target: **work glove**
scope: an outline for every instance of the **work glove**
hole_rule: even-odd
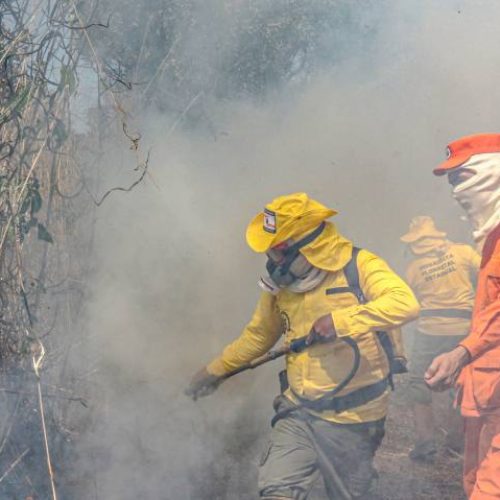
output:
[[[204,367],[196,373],[192,378],[189,385],[184,392],[187,396],[192,398],[195,401],[200,397],[208,396],[214,392],[217,388],[221,381],[219,377],[211,374],[207,371],[206,367]]]
[[[327,342],[335,340],[336,336],[336,332],[331,313],[326,315],[322,316],[315,321],[308,335],[306,342],[307,346],[317,342]]]

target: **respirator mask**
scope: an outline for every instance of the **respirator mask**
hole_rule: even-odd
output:
[[[318,228],[304,238],[288,246],[284,243],[268,250],[267,253],[268,259],[266,265],[266,269],[268,273],[268,277],[262,277],[259,284],[263,289],[272,293],[276,293],[281,289],[286,288],[292,291],[301,292],[308,291],[321,282],[327,272],[312,266],[300,252],[301,248],[309,244],[321,234],[325,226],[324,221]]]

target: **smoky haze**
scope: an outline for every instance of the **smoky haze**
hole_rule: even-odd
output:
[[[334,220],[345,235],[385,258],[397,271],[404,272],[405,254],[399,240],[413,215],[431,214],[452,239],[468,241],[469,229],[450,195],[446,180],[433,177],[431,167],[444,159],[446,143],[464,134],[497,131],[500,98],[498,54],[500,5],[497,1],[413,0],[363,4],[363,11],[355,13],[372,32],[367,43],[352,37],[340,60],[270,92],[262,99],[247,97],[224,99],[204,94],[205,110],[213,127],[209,134],[177,123],[178,117],[155,111],[144,111],[139,117],[143,150],[151,148],[150,176],[130,193],[113,194],[97,212],[93,285],[85,325],[91,336],[84,358],[97,364],[98,370],[90,376],[95,388],[92,425],[80,443],[81,467],[96,479],[81,498],[114,500],[151,499],[255,499],[258,456],[269,431],[273,397],[278,393],[277,373],[283,364],[279,361],[224,383],[213,396],[194,403],[181,394],[192,374],[219,353],[226,343],[237,336],[251,315],[259,293],[257,281],[264,268],[264,257],[252,253],[243,238],[248,221],[276,196],[301,190],[340,212]],[[121,142],[110,144],[100,170],[103,186],[124,185],[135,178],[134,164]],[[216,47],[220,40],[215,11],[204,7],[202,14],[213,29],[203,32],[206,73],[213,77],[215,62],[227,52]],[[195,57],[199,43],[193,38],[183,46],[183,58]],[[246,2],[218,2],[234,9]]]

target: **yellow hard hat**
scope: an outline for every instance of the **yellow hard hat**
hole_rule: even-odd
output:
[[[292,238],[297,239],[318,226],[321,222],[338,213],[333,210],[308,197],[307,193],[295,193],[288,195],[282,196],[275,199],[265,207],[264,211],[255,216],[247,227],[246,238],[248,244],[255,252],[264,253],[271,247]]]
[[[423,238],[437,238],[441,239],[446,237],[447,233],[438,230],[435,225],[434,220],[429,216],[415,216],[410,222],[408,232],[399,239],[406,243],[412,243]]]

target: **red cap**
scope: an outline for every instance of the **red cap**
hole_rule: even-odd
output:
[[[500,134],[477,134],[475,135],[467,136],[457,140],[449,144],[446,151],[447,155],[447,160],[434,169],[433,172],[436,175],[442,175],[446,174],[451,170],[458,167],[468,161],[474,155],[478,154],[500,152]]]

